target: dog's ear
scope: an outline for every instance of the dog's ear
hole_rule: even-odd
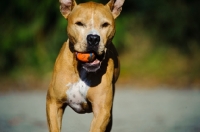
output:
[[[114,19],[117,18],[122,10],[122,6],[125,0],[110,0],[107,4],[107,5],[110,9],[113,15]]]
[[[68,16],[74,7],[77,5],[75,0],[59,0],[60,4],[60,11],[63,16],[67,19]]]

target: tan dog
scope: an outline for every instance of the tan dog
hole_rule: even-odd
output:
[[[90,132],[105,132],[111,131],[112,121],[112,109],[114,93],[114,85],[118,78],[119,74],[119,64],[117,52],[112,42],[115,32],[115,24],[114,19],[120,14],[124,0],[111,0],[105,5],[92,2],[84,3],[77,5],[75,0],[60,0],[60,10],[62,14],[68,21],[67,31],[69,39],[64,44],[57,58],[54,69],[52,80],[49,88],[47,94],[46,106],[47,118],[50,132],[61,132],[62,117],[66,106],[70,106],[75,112],[80,113],[93,112],[94,116],[91,125]],[[77,59],[77,53],[94,53],[96,58],[88,62],[83,62]]]

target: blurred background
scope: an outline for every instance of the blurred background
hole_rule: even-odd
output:
[[[113,41],[119,52],[121,63],[121,74],[117,83],[117,87],[113,110],[114,114],[113,118],[114,122],[113,131],[118,132],[131,132],[135,131],[140,132],[200,132],[200,38],[200,0],[126,0],[121,14],[116,20],[117,30],[116,35]],[[0,6],[0,107],[0,132],[22,132],[26,131],[33,132],[47,132],[48,130],[46,119],[45,104],[46,91],[48,87],[52,74],[54,62],[64,41],[68,40],[66,30],[67,22],[60,13],[58,0],[2,0]],[[66,111],[63,120],[63,131],[67,130],[72,132],[83,131],[89,131],[89,126],[92,118],[92,114],[88,114],[78,115],[69,108]],[[109,0],[94,0],[106,4]],[[77,0],[78,3],[85,2],[89,0]]]
[[[116,36],[113,40],[119,52],[121,61],[121,73],[118,85],[130,84],[139,87],[155,88],[156,86],[165,85],[180,89],[191,88],[200,88],[200,7],[199,9],[200,1],[196,0],[176,0],[172,1],[162,0],[126,0],[121,15],[116,19],[117,29]],[[18,89],[29,89],[33,88],[40,89],[46,89],[50,80],[55,60],[64,41],[67,40],[66,28],[67,22],[60,13],[59,8],[59,2],[54,0],[36,0],[32,1],[22,0],[15,0],[9,1],[3,0],[0,5],[0,78],[1,90]],[[101,2],[106,4],[109,0],[96,0],[96,2]],[[77,0],[79,4],[88,0]]]

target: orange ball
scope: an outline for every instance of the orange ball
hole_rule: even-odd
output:
[[[77,59],[83,62],[90,62],[94,60],[95,58],[95,54],[93,53],[76,53],[76,55]]]

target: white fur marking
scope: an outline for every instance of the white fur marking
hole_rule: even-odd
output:
[[[88,34],[97,35],[99,35],[99,32],[97,30],[93,29],[91,30],[90,30]]]
[[[87,92],[89,88],[90,87],[86,85],[84,81],[80,80],[78,82],[71,84],[73,83],[68,83],[67,85],[69,88],[66,93],[67,95],[67,102],[74,110],[78,111],[82,111],[82,109],[81,104],[83,103],[87,103],[86,98]]]
[[[92,29],[94,29],[94,12],[92,12],[91,23],[92,21]]]

